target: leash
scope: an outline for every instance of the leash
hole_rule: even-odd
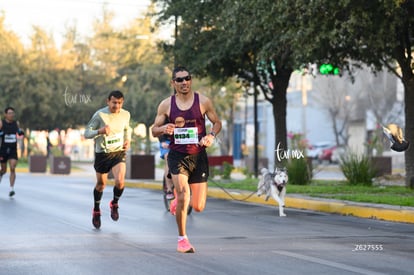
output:
[[[256,194],[256,191],[253,191],[252,193],[241,199],[238,199],[236,198],[221,185],[219,183],[212,179],[208,179],[210,180],[208,181],[213,183],[223,191],[231,198],[234,200],[239,201],[245,201],[251,197],[255,194]],[[264,184],[263,185],[258,188],[261,189],[261,188]]]

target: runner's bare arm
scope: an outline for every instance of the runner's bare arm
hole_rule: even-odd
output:
[[[211,130],[211,132],[214,134],[212,135],[216,135],[221,131],[222,125],[222,123],[218,116],[211,100],[208,98],[204,96],[202,96],[202,100],[201,102],[204,108],[205,113],[207,117],[211,122],[213,124]]]
[[[153,137],[158,137],[164,134],[172,134],[173,128],[174,130],[174,124],[171,123],[165,124],[165,120],[168,116],[170,108],[170,98],[167,98],[162,101],[158,107],[157,112],[154,123],[152,129],[152,133]]]

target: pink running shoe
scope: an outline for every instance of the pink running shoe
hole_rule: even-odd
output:
[[[188,239],[185,239],[178,241],[177,250],[178,252],[183,253],[195,253],[195,249],[194,248],[191,244]]]
[[[111,212],[111,216],[112,220],[117,221],[119,218],[118,208],[118,204],[116,203],[112,203],[114,202],[110,201],[110,204],[109,204]]]
[[[176,215],[177,199],[175,199],[171,201],[170,206],[170,213],[175,216]]]
[[[102,212],[93,210],[93,216],[92,220],[93,226],[97,229],[99,229],[101,226],[101,213]]]
[[[169,200],[173,200],[175,197],[173,192],[172,191],[168,191],[166,194],[166,199]]]

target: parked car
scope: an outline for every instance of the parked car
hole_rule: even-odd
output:
[[[333,146],[322,150],[318,157],[319,162],[328,161],[330,163],[332,163],[332,156],[333,152],[337,149],[337,146]]]
[[[333,151],[331,157],[331,162],[334,163],[340,163],[341,158],[346,152],[346,150],[344,146],[337,146]]]
[[[322,150],[327,149],[335,145],[333,142],[325,141],[323,142],[319,142],[314,144],[309,147],[307,154],[308,157],[312,159],[317,160],[319,156],[322,152]]]

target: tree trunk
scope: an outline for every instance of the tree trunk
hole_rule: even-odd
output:
[[[273,97],[271,102],[273,107],[273,112],[275,127],[275,166],[277,167],[281,167],[286,165],[283,159],[278,159],[276,155],[276,151],[278,148],[282,150],[287,150],[287,128],[286,124],[287,104],[287,100],[286,95],[289,82],[293,70],[289,69],[282,69],[278,68],[277,73],[273,81]]]
[[[412,77],[405,81],[403,77],[403,81],[405,92],[405,134],[406,140],[410,142],[410,145],[407,151],[405,151],[405,157],[406,179],[406,186],[414,189],[414,106],[414,78]]]
[[[146,130],[145,147],[145,154],[150,155],[151,153],[151,141],[150,137],[151,133],[150,130],[150,125],[146,125]]]

